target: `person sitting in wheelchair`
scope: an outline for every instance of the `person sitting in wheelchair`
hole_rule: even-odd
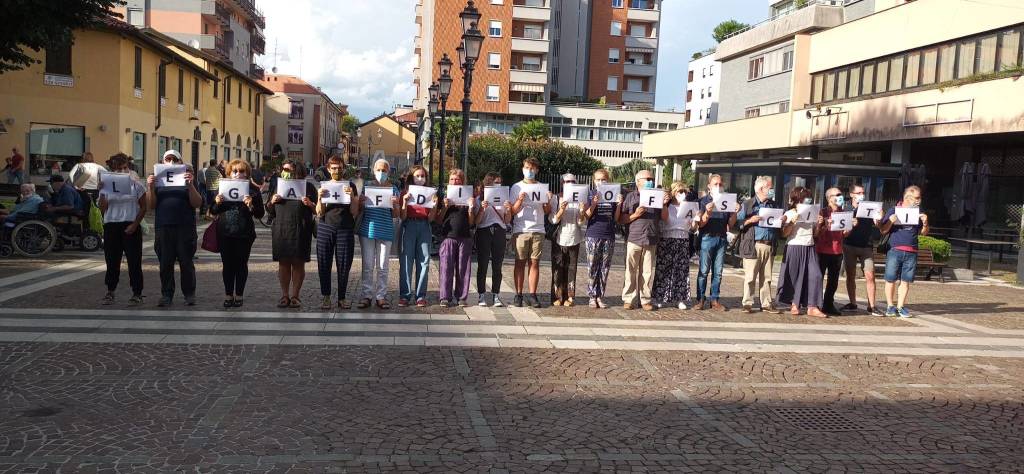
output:
[[[51,196],[49,203],[45,203],[41,206],[41,210],[46,213],[55,216],[69,216],[83,218],[87,207],[83,202],[81,195],[73,186],[66,185],[64,176],[58,175],[53,175],[49,181],[54,191]]]
[[[19,191],[19,197],[13,210],[0,209],[0,222],[7,226],[13,227],[17,219],[26,215],[30,215],[39,213],[39,206],[44,203],[44,199],[36,193],[35,186],[29,183],[20,184]]]

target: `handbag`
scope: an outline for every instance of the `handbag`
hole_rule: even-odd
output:
[[[881,235],[876,249],[878,253],[883,254],[887,254],[891,247],[890,241],[891,229],[890,232],[887,232]]]
[[[220,217],[217,217],[208,225],[203,234],[201,249],[214,253],[219,253],[219,248],[217,224]]]

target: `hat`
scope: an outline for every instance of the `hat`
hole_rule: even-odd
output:
[[[46,181],[50,183],[59,182],[64,182],[65,178],[61,175],[57,174],[59,175],[54,175],[50,177],[50,179]]]
[[[175,159],[175,161],[180,161],[182,160],[181,155],[178,151],[171,149],[166,151],[163,155],[162,159],[166,159],[169,155],[173,156]]]
[[[563,182],[571,181],[574,182],[576,181],[576,177],[574,174],[570,173],[566,173],[561,176],[562,183]]]

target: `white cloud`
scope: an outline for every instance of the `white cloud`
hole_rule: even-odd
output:
[[[414,22],[414,0],[264,0],[258,4],[266,16],[267,52],[259,61],[269,71],[275,64],[275,41],[277,50],[276,63],[279,73],[297,75],[313,85],[321,87],[333,100],[350,105],[349,111],[363,120],[391,110],[396,103],[411,103],[415,90],[412,80],[412,70],[415,64],[413,41],[417,26]]]

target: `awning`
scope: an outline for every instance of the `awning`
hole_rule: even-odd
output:
[[[511,86],[511,91],[523,92],[540,93],[544,93],[544,85],[538,84],[512,83]]]
[[[653,53],[656,51],[652,48],[638,47],[627,47],[625,52],[646,53]]]

